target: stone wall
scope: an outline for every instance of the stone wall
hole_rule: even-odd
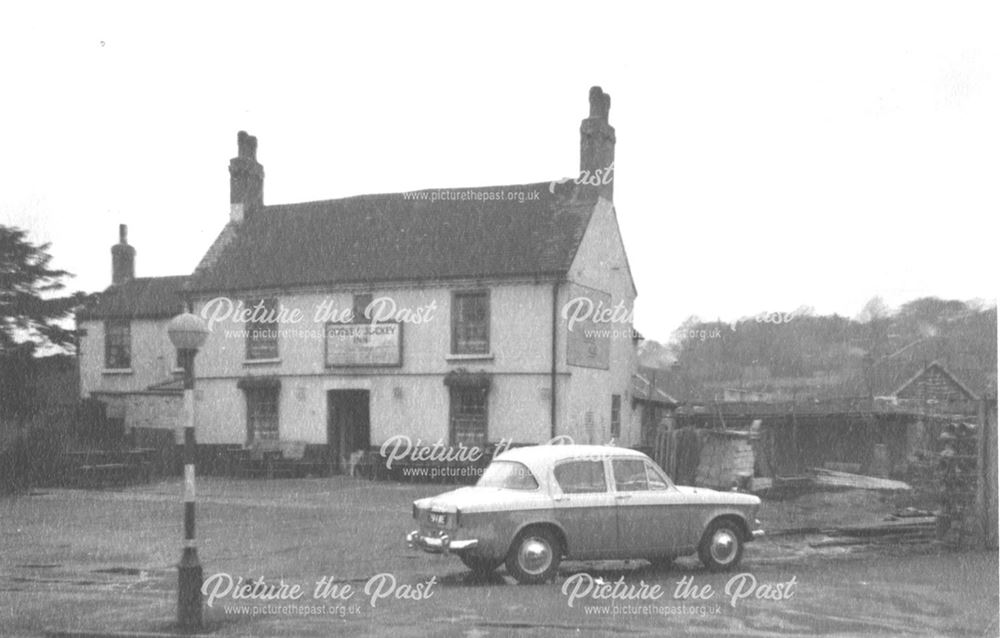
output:
[[[734,431],[700,430],[701,448],[695,484],[699,486],[721,489],[729,489],[754,474],[754,454],[751,444],[751,438],[748,432]]]

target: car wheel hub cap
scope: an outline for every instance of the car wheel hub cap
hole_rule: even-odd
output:
[[[536,538],[530,538],[521,545],[519,552],[519,564],[524,571],[531,574],[538,574],[544,572],[548,567],[552,559],[552,551],[550,546],[543,540]]]
[[[737,540],[729,530],[718,530],[713,536],[710,548],[710,552],[713,559],[719,563],[724,564],[728,563],[734,558],[737,548]]]

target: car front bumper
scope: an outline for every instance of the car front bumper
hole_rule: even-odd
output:
[[[440,532],[436,535],[429,535],[421,534],[420,530],[414,530],[406,535],[407,546],[411,548],[417,548],[429,553],[445,554],[451,552],[459,552],[474,548],[478,545],[479,541],[475,539],[454,540],[446,532]]]

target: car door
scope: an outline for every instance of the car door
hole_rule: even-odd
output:
[[[623,557],[648,557],[670,555],[690,545],[691,510],[688,498],[673,486],[667,477],[642,458],[613,458],[611,462],[612,482],[618,518],[618,554]]]
[[[587,559],[608,558],[615,555],[617,548],[617,521],[616,502],[610,488],[603,459],[570,459],[558,463],[553,470],[556,492],[553,496],[553,505],[556,519],[566,532],[570,556],[575,559]]]

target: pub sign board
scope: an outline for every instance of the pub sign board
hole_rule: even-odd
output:
[[[325,364],[327,368],[340,367],[398,367],[402,365],[402,323],[394,322],[384,323],[327,323],[325,331]]]

